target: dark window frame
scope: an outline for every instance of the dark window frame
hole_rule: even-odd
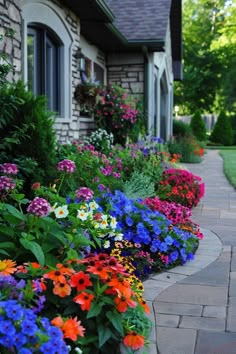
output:
[[[32,58],[31,63],[31,67],[30,69],[29,54],[30,49],[28,40],[28,49],[27,65],[28,71],[28,80],[29,78],[29,71],[31,68],[31,80],[34,82],[28,82],[28,87],[37,95],[43,95],[47,96],[48,102],[48,109],[57,113],[60,114],[62,110],[61,103],[61,82],[62,70],[61,65],[62,47],[60,39],[47,27],[39,24],[28,24],[27,38],[32,37],[33,48],[31,47]]]

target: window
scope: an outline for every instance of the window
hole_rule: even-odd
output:
[[[104,75],[105,73],[103,68],[99,65],[91,60],[87,57],[85,57],[84,60],[84,69],[82,75],[82,81],[84,82],[88,81],[92,83],[95,83],[104,84]]]
[[[48,100],[48,109],[55,112],[61,113],[60,99],[61,89],[61,75],[60,62],[61,44],[57,37],[46,27],[41,27],[33,24],[28,26],[27,43],[27,60],[28,82],[28,88],[33,91],[37,95],[46,95]]]

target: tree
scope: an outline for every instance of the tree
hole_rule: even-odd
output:
[[[233,40],[236,36],[235,34],[236,14],[235,6],[228,1],[224,0],[185,0],[183,8],[183,34],[184,48],[183,52],[184,62],[184,80],[175,85],[175,101],[180,107],[181,113],[190,114],[197,109],[210,112],[215,111],[216,101],[221,109],[233,104],[235,95],[235,84],[232,79],[232,74],[235,69],[236,47]],[[229,45],[223,46],[225,39],[232,37]]]
[[[212,132],[210,139],[212,142],[221,144],[227,146],[228,146],[232,145],[233,141],[233,131],[230,119],[230,117],[228,117],[224,111],[221,111],[219,115],[216,123]]]
[[[201,111],[199,110],[197,110],[193,115],[191,119],[190,126],[195,137],[200,141],[205,141],[206,139],[206,127],[201,115]]]

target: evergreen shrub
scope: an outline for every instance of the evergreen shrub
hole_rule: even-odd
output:
[[[197,110],[193,115],[191,118],[190,125],[191,128],[194,136],[200,141],[205,141],[206,139],[206,127],[204,122],[201,116],[201,114],[200,110]]]
[[[19,167],[20,172],[22,173],[21,178],[25,180],[25,193],[29,192],[31,183],[35,181],[47,184],[52,181],[54,174],[54,170],[56,162],[56,136],[53,127],[53,113],[46,110],[46,98],[42,96],[36,96],[27,90],[22,82],[19,81],[18,83],[5,85],[0,88],[1,105],[0,120],[0,163],[8,161],[16,163]]]
[[[180,120],[174,119],[173,122],[173,134],[177,139],[186,136],[192,136],[192,130],[189,124],[185,122]]]
[[[224,111],[221,111],[218,117],[217,121],[211,134],[210,139],[212,142],[227,146],[229,146],[233,144],[233,130],[231,124],[230,119],[226,114]]]

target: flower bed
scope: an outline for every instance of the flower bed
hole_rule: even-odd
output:
[[[5,353],[58,352],[58,346],[61,346],[60,353],[113,353],[122,341],[128,353],[147,346],[151,327],[147,314],[149,310],[143,297],[143,280],[151,273],[161,271],[177,264],[183,264],[194,257],[195,250],[202,235],[198,226],[191,222],[191,207],[197,204],[203,194],[203,185],[198,177],[184,171],[170,169],[172,157],[158,148],[135,146],[113,150],[107,156],[97,151],[91,145],[75,144],[69,147],[62,147],[58,153],[60,157],[57,168],[59,177],[48,187],[42,186],[36,181],[32,184],[32,196],[25,196],[22,192],[23,182],[17,178],[19,167],[9,163],[1,165],[0,190],[0,329],[0,352]],[[144,184],[148,180],[153,186],[154,195],[148,198],[140,198],[140,193],[149,189]],[[174,201],[173,189],[177,187],[180,179],[185,192]],[[144,173],[139,188],[134,184],[133,177],[137,171]],[[21,326],[31,320],[32,332]],[[168,185],[172,187],[169,192],[163,187]],[[192,193],[190,199],[187,193]]]

